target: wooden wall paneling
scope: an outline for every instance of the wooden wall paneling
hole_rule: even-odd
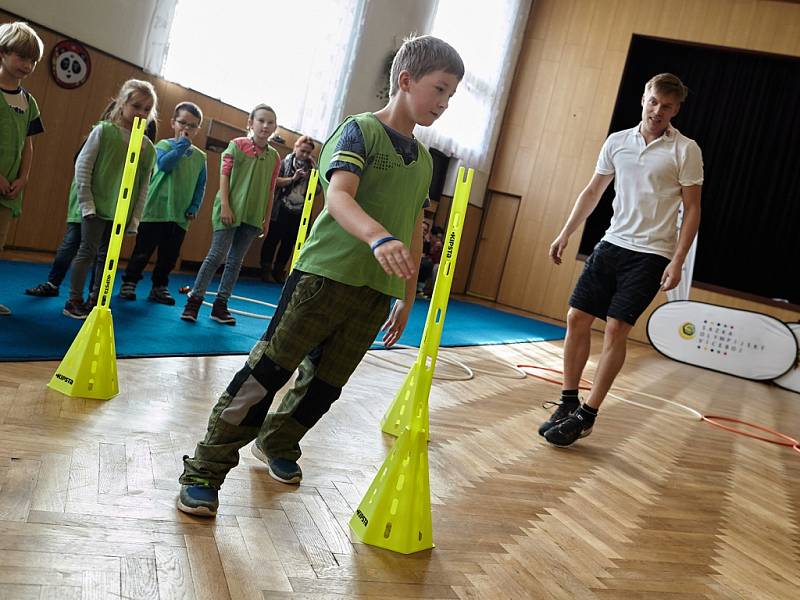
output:
[[[609,44],[611,28],[620,27],[615,18],[618,6],[620,0],[611,0],[601,3],[593,3],[591,26],[585,38],[585,47],[582,59],[582,64],[587,67],[602,68],[604,54]]]
[[[481,225],[483,213],[483,209],[472,204],[468,204],[460,243],[458,256],[451,286],[451,293],[458,294],[465,292],[472,265],[475,249]],[[445,226],[445,235],[447,235],[447,230]]]
[[[543,54],[543,60],[548,60],[556,62],[560,62],[563,49],[566,42],[567,34],[573,11],[574,4],[574,0],[551,0],[553,5],[552,9],[549,15],[550,20],[544,38],[545,43]]]
[[[486,299],[496,300],[512,233],[514,228],[521,198],[490,191],[488,204],[485,208],[485,217],[480,228],[480,232],[476,246],[475,255],[467,286],[467,293]]]
[[[583,267],[583,262],[574,260],[581,232],[574,232],[565,263],[558,270],[547,263],[546,250],[571,208],[580,189],[591,178],[599,149],[606,136],[631,37],[634,33],[759,50],[800,55],[800,4],[746,0],[679,0],[667,4],[654,0],[577,0],[562,2],[542,0],[534,3],[516,77],[518,81],[511,90],[508,117],[501,132],[495,164],[490,175],[490,188],[497,192],[521,191],[521,203],[496,301],[555,318],[564,318],[569,294]],[[741,305],[740,299],[694,289],[691,297],[731,306]],[[509,166],[509,160],[528,161],[533,157],[528,183],[519,180],[525,169]],[[777,314],[781,310],[751,302],[752,309]],[[634,329],[634,338],[643,340],[643,328]],[[574,167],[574,176],[570,181],[564,173]],[[650,309],[664,301],[660,296]],[[525,116],[518,132],[523,107]],[[532,80],[526,71],[536,72]]]

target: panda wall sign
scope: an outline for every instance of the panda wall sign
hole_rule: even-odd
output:
[[[83,45],[73,40],[62,40],[54,46],[51,55],[51,72],[56,83],[63,88],[72,89],[82,86],[87,80],[91,70],[91,60],[88,52]]]

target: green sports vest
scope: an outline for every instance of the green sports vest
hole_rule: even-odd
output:
[[[28,110],[24,113],[18,113],[2,98],[0,98],[0,172],[6,179],[10,183],[17,179],[30,123],[36,119],[40,113],[34,97],[23,90],[28,102]],[[21,213],[24,189],[13,199],[0,194],[0,204],[12,210],[12,217],[17,218]]]
[[[432,159],[427,149],[418,142],[418,159],[407,166],[395,150],[381,122],[370,112],[346,118],[325,143],[320,154],[320,178],[326,194],[329,183],[326,173],[345,125],[354,120],[363,135],[366,152],[365,161],[355,200],[364,211],[410,248],[414,226],[428,194],[432,173]],[[296,265],[299,270],[323,276],[348,285],[369,287],[384,294],[401,299],[405,296],[405,282],[401,277],[387,275],[375,259],[369,246],[346,232],[331,216],[326,206],[315,222]],[[355,157],[355,162],[360,162],[360,157]]]
[[[273,174],[280,159],[276,150],[270,146],[266,147],[259,157],[249,156],[240,150],[233,140],[231,141],[222,156],[229,155],[233,156],[233,164],[229,180],[229,202],[235,218],[234,222],[230,227],[236,227],[244,223],[262,229],[269,202]],[[226,228],[220,219],[221,209],[220,191],[215,198],[212,214],[212,223],[214,232]],[[224,163],[220,160],[220,172]]]
[[[156,168],[148,189],[147,200],[141,222],[173,222],[188,231],[189,221],[185,215],[192,202],[199,175],[206,162],[206,154],[192,144],[190,154],[181,157],[174,168],[169,173]],[[156,147],[168,152],[172,150],[174,146],[166,139],[158,142]]]
[[[92,174],[92,182],[91,186],[97,217],[107,220],[113,220],[127,154],[128,143],[123,138],[119,127],[110,121],[101,121],[95,126],[101,128],[101,139]],[[152,143],[145,136],[142,143],[134,186],[131,192],[129,208],[126,223],[130,221],[134,206],[137,201],[142,182],[148,179],[155,163],[155,151]],[[81,215],[77,195],[77,185],[74,177],[70,188],[67,222],[81,222]]]

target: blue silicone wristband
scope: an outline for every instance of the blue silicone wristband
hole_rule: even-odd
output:
[[[376,241],[371,245],[371,249],[373,252],[380,246],[388,242],[393,241],[399,241],[397,237],[391,236],[387,236]]]

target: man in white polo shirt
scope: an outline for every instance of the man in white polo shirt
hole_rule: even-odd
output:
[[[629,332],[659,290],[667,291],[679,285],[683,263],[697,232],[700,220],[700,202],[703,168],[701,151],[696,142],[683,135],[670,124],[687,96],[687,89],[675,74],[659,74],[647,82],[642,99],[642,121],[636,127],[611,134],[602,147],[592,179],[580,194],[565,225],[550,247],[549,255],[559,265],[570,236],[593,211],[610,182],[615,179],[612,223],[589,257],[570,299],[564,353],[564,383],[558,408],[538,430],[547,441],[558,446],[567,446],[591,432],[599,408],[624,362]],[[595,318],[606,320],[603,348],[592,388],[584,404],[580,405],[578,394],[579,382],[590,352],[591,327]],[[680,233],[676,235],[678,212],[682,202],[684,215]]]

